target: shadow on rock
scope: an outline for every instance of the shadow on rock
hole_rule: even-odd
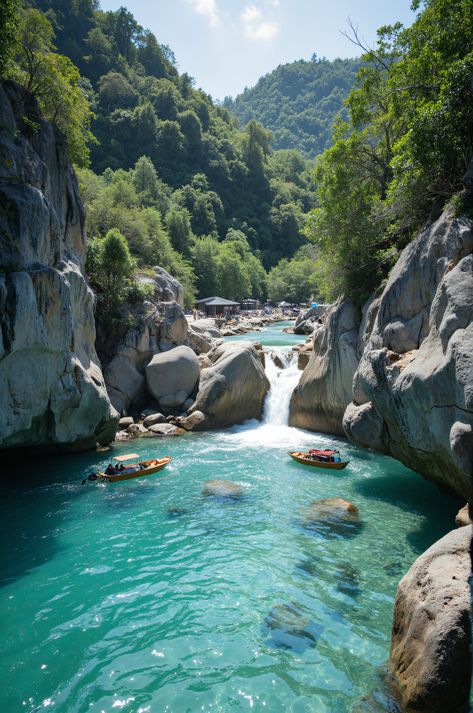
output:
[[[266,642],[267,645],[274,647],[292,651],[301,655],[307,648],[315,647],[323,631],[322,625],[313,622],[307,614],[295,603],[277,605],[272,608],[264,620],[266,630],[270,632],[270,637]]]

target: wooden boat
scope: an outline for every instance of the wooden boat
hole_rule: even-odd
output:
[[[343,469],[348,465],[349,461],[334,460],[339,456],[339,450],[326,450],[312,449],[308,452],[302,452],[298,451],[288,452],[291,457],[298,462],[307,465],[322,468],[337,470]]]
[[[96,476],[102,480],[112,482],[131,479],[148,475],[155,473],[163,469],[172,459],[168,456],[161,458],[157,458],[124,465],[124,461],[130,460],[133,458],[139,458],[138,454],[125,454],[127,455],[117,456],[113,458],[114,463],[107,467],[106,472],[98,471]]]

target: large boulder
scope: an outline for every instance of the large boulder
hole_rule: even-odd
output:
[[[145,368],[153,356],[161,351],[168,351],[187,342],[187,321],[181,306],[176,302],[159,303],[146,300],[133,305],[122,306],[122,324],[129,325],[124,330],[114,333],[109,330],[99,329],[101,354],[104,365],[105,380],[112,404],[121,413],[141,410],[147,399]]]
[[[374,447],[395,457],[411,468],[468,498],[472,495],[473,442],[473,222],[466,218],[455,218],[445,212],[437,222],[418,236],[403,252],[374,308],[374,319],[362,349],[362,356],[354,379],[352,403],[345,414],[344,427],[348,436],[357,443]]]
[[[205,420],[196,427],[200,430],[230,426],[248,419],[259,418],[262,413],[264,398],[269,388],[269,383],[255,347],[249,343],[227,343],[212,350],[208,356],[213,365],[202,371],[196,400],[190,411],[201,411],[205,416]]]
[[[310,335],[313,331],[315,326],[322,321],[322,319],[329,307],[328,305],[317,305],[317,307],[312,307],[300,313],[295,322],[293,329],[293,334],[304,335]]]
[[[471,573],[471,552],[473,529],[470,525],[450,532],[420,556],[400,583],[396,599],[391,646],[390,665],[404,708],[417,713],[462,713],[470,710],[469,701],[472,672],[472,633],[470,577]]]
[[[187,346],[179,346],[169,351],[155,355],[145,368],[147,388],[149,392],[163,407],[170,408],[180,406],[187,400],[194,390],[199,378],[200,368],[198,359],[194,352]]]
[[[101,341],[105,344],[102,348],[103,355],[105,380],[110,398],[117,411],[122,414],[139,409],[145,404],[146,395],[145,367],[155,353],[159,350],[160,333],[160,312],[155,304],[146,301],[127,310],[124,315],[124,321],[131,321],[131,326],[115,339],[115,343],[110,334],[107,348],[107,335],[103,335]]]
[[[324,323],[315,328],[313,335],[313,352],[291,399],[289,425],[327,433],[343,434],[342,419],[346,408],[352,399],[352,380],[358,364],[357,348],[360,319],[359,311],[353,303],[348,301],[339,301],[328,309],[324,319]]]
[[[54,126],[44,121],[33,97],[12,81],[0,85],[0,226],[0,318],[2,325],[0,340],[0,392],[2,396],[0,415],[0,448],[33,446],[82,449],[113,441],[119,417],[110,404],[95,346],[94,296],[87,284],[84,272],[86,241],[83,210],[75,175],[67,160],[67,149],[64,137]]]
[[[154,301],[159,302],[177,302],[181,307],[184,303],[184,292],[181,283],[163,268],[159,266],[154,266],[150,272],[137,273],[135,277],[139,283],[151,285],[154,289]]]

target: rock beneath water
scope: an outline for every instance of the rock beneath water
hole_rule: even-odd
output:
[[[168,512],[168,516],[174,518],[182,516],[188,513],[188,509],[185,508],[181,506],[169,506],[167,512]]]
[[[345,594],[357,598],[361,593],[361,589],[359,585],[359,574],[352,564],[348,562],[338,563],[336,572],[337,582],[337,590]]]
[[[160,413],[154,413],[147,415],[143,421],[143,425],[145,428],[149,428],[154,425],[160,424],[166,422],[166,419],[164,415]]]
[[[134,424],[134,419],[131,417],[121,417],[118,423],[118,426],[120,430],[126,430],[129,426]]]
[[[242,498],[245,488],[242,485],[225,480],[218,479],[208,481],[203,485],[202,493],[207,496],[214,496],[224,498]]]
[[[328,309],[325,318],[324,324],[316,327],[313,336],[313,353],[291,398],[289,421],[290,425],[324,433],[343,434],[342,420],[346,407],[352,400],[352,387],[353,377],[358,365],[357,346],[360,317],[358,308],[349,301],[339,301]]]
[[[39,446],[65,450],[82,450],[113,441],[118,423],[118,415],[111,406],[95,347],[94,296],[86,281],[84,267],[86,247],[85,218],[75,174],[67,160],[67,148],[64,135],[51,124],[43,120],[37,103],[29,93],[14,82],[0,82],[0,154],[0,308],[2,327],[0,334],[0,392],[2,399],[0,414],[0,448]]]
[[[350,502],[341,498],[325,498],[327,499],[315,500],[302,510],[303,526],[324,535],[353,535],[358,533],[361,525],[358,508]]]
[[[146,379],[148,392],[159,401],[160,405],[168,407],[180,406],[192,393],[198,381],[200,372],[198,359],[194,352],[187,346],[179,346],[168,352],[155,355],[146,367]]]
[[[179,418],[177,422],[179,426],[187,431],[193,430],[204,422],[205,418],[204,414],[200,411],[195,411],[188,416]]]
[[[463,508],[460,509],[456,516],[455,520],[455,524],[459,527],[461,527],[473,524],[472,520],[470,518],[469,507],[467,503]]]
[[[269,388],[269,383],[254,345],[247,343],[227,343],[212,350],[208,355],[213,364],[201,373],[199,389],[193,406],[190,411],[201,411],[205,416],[205,421],[199,426],[204,429],[227,427],[248,419],[259,418],[262,412],[264,398]]]
[[[471,632],[471,596],[469,582],[471,571],[470,551],[473,534],[473,526],[468,526],[454,530],[437,542],[418,558],[407,574],[400,582],[396,598],[391,646],[390,665],[398,687],[404,707],[419,713],[439,713],[468,711],[472,669]]]
[[[269,643],[277,647],[293,651],[297,653],[301,653],[309,647],[315,646],[323,630],[322,626],[313,622],[307,614],[296,604],[283,604],[274,606],[265,618],[265,625],[269,629],[271,636]]]

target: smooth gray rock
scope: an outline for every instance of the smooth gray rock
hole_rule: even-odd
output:
[[[261,416],[265,396],[269,388],[269,383],[256,350],[251,343],[230,343],[214,348],[208,355],[212,365],[202,371],[197,396],[190,412],[201,411],[205,416],[205,421],[197,427],[203,429],[227,427],[248,419],[257,418]]]
[[[198,426],[202,424],[205,420],[205,415],[200,411],[194,411],[193,413],[187,416],[178,419],[178,423],[179,427],[183,428],[188,431],[192,431]]]
[[[293,393],[290,404],[289,425],[327,433],[343,434],[342,422],[344,411],[352,399],[352,386],[353,376],[358,365],[357,346],[360,315],[354,304],[348,301],[338,301],[327,310],[324,323],[315,328],[313,336],[313,352],[297,386]]]
[[[36,102],[23,88],[11,81],[0,83],[0,152],[2,156],[0,163],[0,317],[2,324],[0,340],[0,393],[3,399],[0,414],[0,447],[44,446],[53,448],[81,450],[114,440],[119,415],[111,408],[95,346],[94,297],[85,279],[84,268],[86,241],[83,210],[75,175],[67,160],[67,149],[63,135],[42,118]]]
[[[345,412],[344,427],[347,435],[357,443],[374,447],[395,457],[414,470],[467,498],[472,497],[473,441],[473,221],[464,218],[454,218],[446,212],[437,222],[418,236],[402,253],[376,306],[369,336],[364,341],[362,357],[354,378],[352,405]]]
[[[134,424],[134,419],[131,417],[126,416],[128,417],[121,417],[118,423],[118,426],[120,430],[126,430],[129,426]]]
[[[198,381],[200,371],[198,358],[188,346],[178,346],[170,351],[155,355],[145,369],[148,392],[159,401],[161,405],[170,407],[181,405],[193,391]]]
[[[177,435],[178,431],[177,427],[175,425],[168,423],[163,423],[159,424],[152,425],[148,429],[150,433],[156,436],[172,436]]]
[[[165,422],[166,420],[164,415],[160,413],[154,413],[147,415],[143,421],[144,428],[148,428],[154,425],[160,424]]]
[[[469,525],[450,532],[419,557],[399,585],[395,606],[390,659],[390,667],[400,692],[403,705],[406,709],[422,713],[460,713],[468,711],[472,670],[471,629],[471,594],[468,580],[471,574],[471,563],[470,550],[473,534],[473,527]]]

